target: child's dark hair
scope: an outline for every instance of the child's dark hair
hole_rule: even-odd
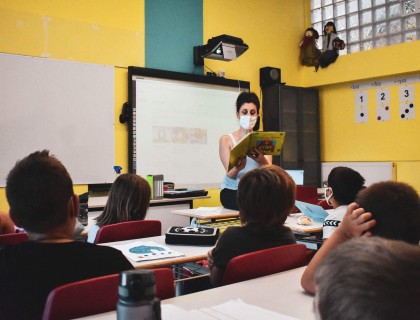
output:
[[[379,236],[384,238],[396,240],[402,240],[413,244],[418,245],[420,240],[420,199],[415,189],[409,185],[401,182],[386,181],[373,184],[359,193],[356,198],[356,202],[367,212],[371,212],[377,224],[372,228],[372,232],[375,236]]]
[[[101,227],[102,226],[117,223],[144,219],[150,202],[151,194],[151,189],[149,183],[143,178],[135,174],[121,174],[114,182],[110,190],[109,197],[103,212],[97,219],[97,225]]]
[[[296,186],[292,178],[280,167],[273,165],[264,165],[245,174],[240,180],[238,190],[238,203],[240,214],[242,224],[249,226],[256,231],[261,231],[276,228],[281,228],[294,206],[296,191]]]
[[[328,177],[328,187],[332,187],[333,196],[336,201],[343,205],[347,205],[354,202],[356,196],[359,191],[364,188],[365,179],[356,171],[350,168],[346,167],[334,167],[331,171]]]

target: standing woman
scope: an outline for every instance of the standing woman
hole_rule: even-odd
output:
[[[256,94],[252,92],[242,92],[238,97],[236,103],[236,113],[240,126],[238,130],[232,133],[224,135],[219,139],[219,155],[222,163],[226,171],[226,174],[221,185],[220,200],[224,207],[233,210],[238,210],[237,197],[237,191],[240,178],[249,171],[263,165],[272,163],[272,156],[264,156],[260,151],[256,149],[245,157],[239,160],[235,167],[228,171],[229,159],[232,148],[242,140],[248,133],[252,132],[257,123],[260,106],[260,102]]]

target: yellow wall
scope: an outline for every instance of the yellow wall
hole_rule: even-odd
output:
[[[271,0],[258,1],[250,0],[238,0],[234,1],[218,0],[204,0],[203,4],[204,20],[204,43],[210,38],[222,34],[227,34],[242,38],[249,48],[246,52],[235,61],[226,62],[205,59],[205,65],[217,73],[221,70],[225,70],[227,78],[246,80],[251,82],[251,90],[260,95],[259,76],[259,68],[267,66],[282,68],[282,81],[292,85],[299,85],[300,81],[298,60],[299,52],[298,45],[302,36],[302,29],[305,24],[305,0],[289,0],[285,1]]]
[[[127,99],[127,65],[144,66],[145,61],[144,38],[144,0],[76,0],[68,1],[46,0],[16,0],[12,1],[0,0],[0,52],[75,61],[109,65],[115,66],[115,133],[116,163],[123,163],[126,171],[128,166],[128,155],[127,146],[128,136],[127,127],[119,123],[118,118],[122,105]],[[9,211],[4,188],[0,188],[0,211]],[[87,186],[75,186],[75,192],[79,194],[87,191]]]
[[[290,85],[320,88],[321,108],[321,150],[322,161],[397,161],[397,179],[411,183],[420,191],[420,183],[416,178],[420,172],[420,149],[416,137],[420,135],[419,119],[401,122],[397,118],[398,101],[397,88],[391,88],[392,97],[391,104],[395,106],[391,113],[392,118],[389,123],[377,123],[373,121],[363,125],[355,125],[354,120],[354,92],[350,88],[351,83],[420,73],[420,60],[415,58],[420,52],[420,41],[383,48],[339,57],[336,63],[315,73],[312,68],[300,66],[298,62],[299,50],[298,45],[305,29],[310,25],[309,0],[266,0],[262,1],[248,0],[203,0],[204,24],[203,44],[210,38],[224,33],[240,37],[249,45],[249,50],[237,60],[228,63],[214,60],[205,60],[206,65],[216,72],[225,71],[226,77],[250,81],[252,90],[259,94],[259,69],[265,66],[280,67],[282,72],[282,81]],[[127,99],[127,65],[145,66],[144,36],[144,0],[76,0],[68,1],[46,0],[0,0],[0,52],[19,54],[110,65],[115,66],[115,103],[116,163],[121,163],[127,167],[127,127],[119,123],[118,118],[122,105]],[[197,201],[195,205],[218,205],[218,190],[210,190],[211,200]],[[369,112],[372,116],[375,111],[375,102],[374,90],[369,89]],[[0,187],[0,210],[8,211],[4,189]],[[86,186],[76,186],[76,193],[86,192]],[[419,83],[414,86],[419,93]]]
[[[401,121],[399,117],[399,86],[389,86],[390,94],[391,118],[389,122],[379,122],[375,121],[376,105],[376,89],[367,89],[368,95],[368,107],[369,121],[365,124],[355,124],[355,92],[351,88],[351,84],[382,80],[393,79],[420,74],[420,60],[416,58],[420,53],[420,41],[408,43],[342,56],[332,65],[315,73],[312,68],[301,67],[300,73],[301,79],[301,85],[307,87],[316,87],[320,88],[321,140],[321,161],[391,161],[396,163],[396,180],[411,184],[420,193],[420,182],[418,178],[420,171],[420,143],[417,138],[420,134],[420,112],[417,108],[417,119]],[[414,104],[419,107],[420,97],[420,83],[414,83]]]

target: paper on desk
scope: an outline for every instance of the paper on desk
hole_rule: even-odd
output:
[[[199,207],[195,210],[199,211],[214,212],[223,207],[218,206],[220,207]]]
[[[182,319],[187,320],[191,319],[210,320],[256,320],[254,319],[263,320],[298,320],[292,317],[268,310],[254,305],[248,304],[239,299],[235,299],[222,304],[211,307],[187,311],[175,306],[169,307],[171,305],[162,305],[163,309],[162,310],[163,319],[165,319],[165,314],[171,314],[171,319]]]
[[[117,245],[111,246],[121,251],[128,258],[136,262],[152,260],[174,257],[183,256],[184,254],[173,250],[165,246],[159,244],[153,241],[137,241],[126,244],[121,245]]]

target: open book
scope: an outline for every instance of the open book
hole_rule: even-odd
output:
[[[281,148],[282,148],[286,132],[264,132],[256,131],[248,134],[231,150],[229,162],[228,171],[232,169],[237,163],[239,159],[244,157],[251,152],[256,148],[265,155],[280,155]]]

